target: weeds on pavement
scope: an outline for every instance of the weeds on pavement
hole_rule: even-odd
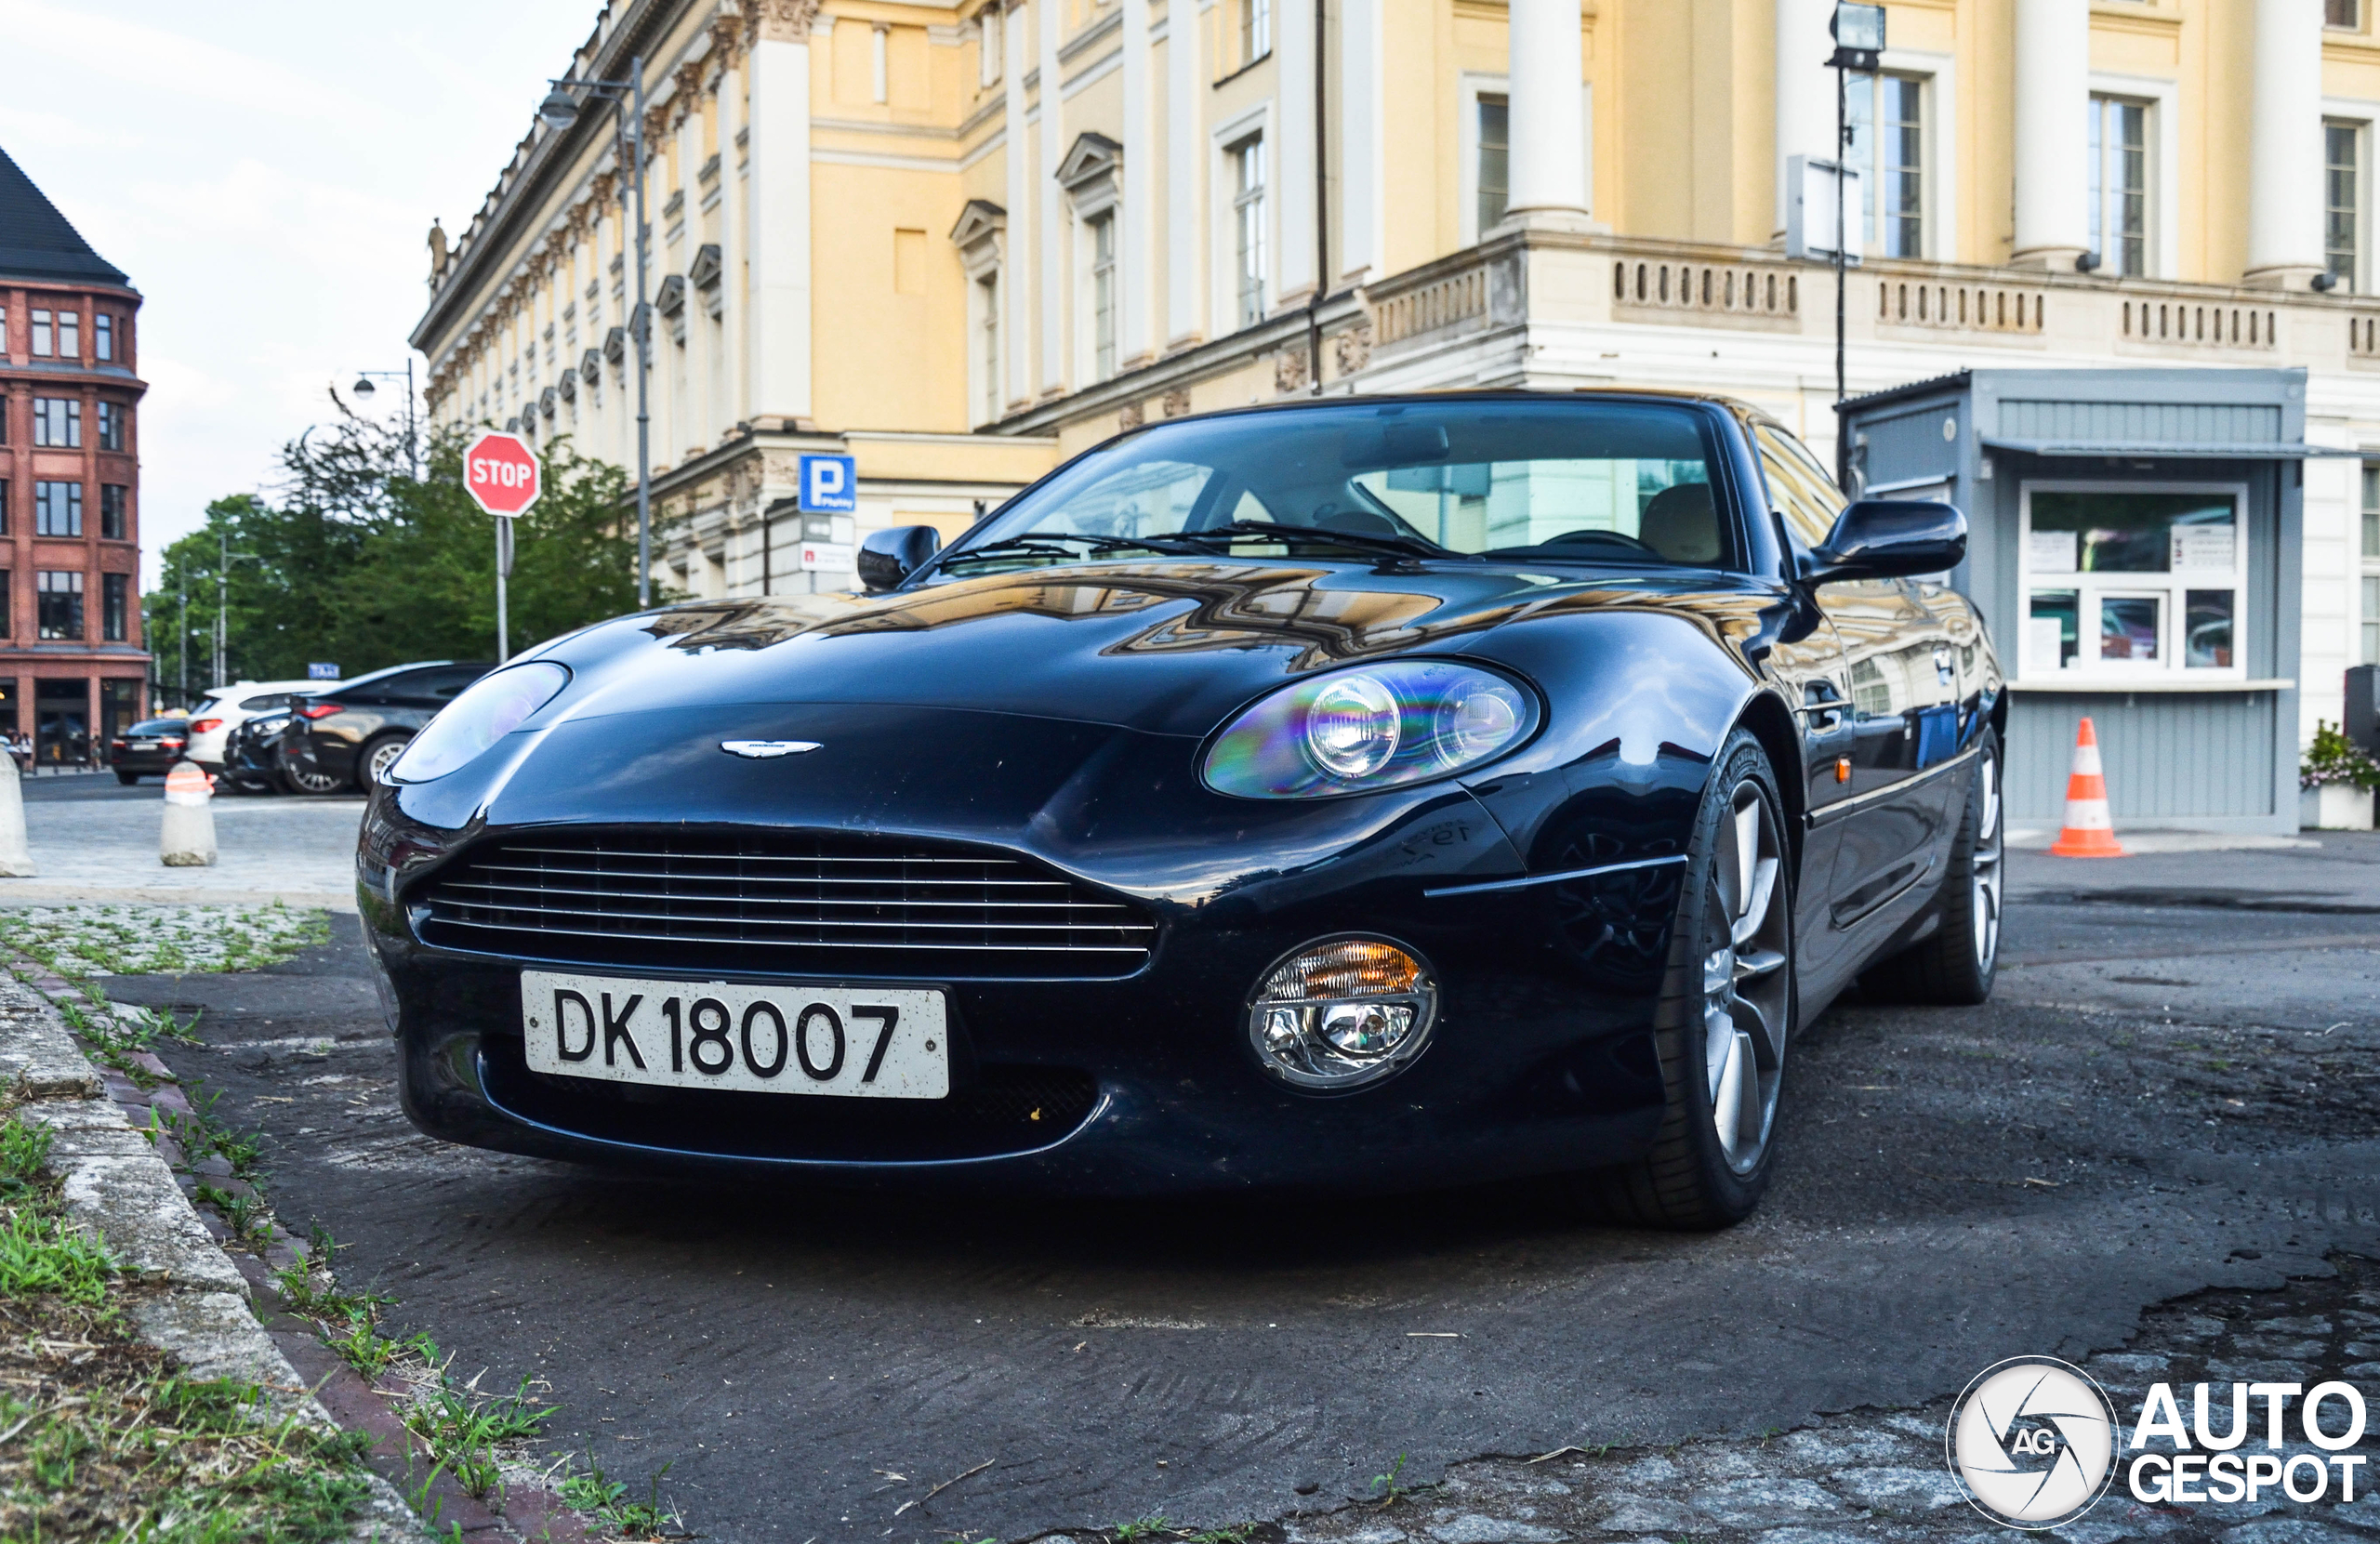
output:
[[[590,1448],[587,1454],[588,1470],[583,1472],[565,1472],[560,1480],[558,1491],[565,1504],[587,1514],[613,1537],[629,1539],[665,1539],[691,1537],[678,1511],[658,1501],[658,1486],[671,1466],[666,1462],[650,1482],[648,1498],[640,1502],[627,1499],[628,1486],[607,1476]]]
[[[261,905],[211,904],[142,905],[102,904],[11,908],[0,915],[0,941],[78,984],[103,974],[212,972],[255,969],[279,962],[329,939],[327,913],[314,908],[293,908],[278,902]]]
[[[0,1539],[240,1540],[244,1544],[324,1544],[345,1537],[368,1487],[358,1459],[364,1439],[272,1419],[253,1385],[182,1377],[170,1355],[139,1341],[118,1298],[112,1262],[102,1246],[65,1221],[56,1183],[41,1172],[49,1148],[49,1130],[10,1116],[0,1127]]]

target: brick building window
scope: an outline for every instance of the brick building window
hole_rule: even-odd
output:
[[[84,606],[85,575],[81,571],[37,571],[37,636],[43,640],[81,640],[85,635]]]
[[[0,640],[14,636],[10,608],[13,591],[11,582],[12,575],[8,570],[0,569]]]
[[[77,482],[43,480],[35,482],[36,535],[54,537],[80,537],[83,534],[83,485]]]
[[[9,498],[10,485],[7,480],[0,480],[0,536],[6,536],[8,533],[8,512],[11,506]]]
[[[122,404],[101,401],[97,406],[99,449],[122,452],[126,447],[126,426],[129,412]]]
[[[102,639],[106,641],[126,641],[128,636],[129,576],[122,574],[110,574],[102,575],[103,590]]]
[[[61,448],[80,448],[82,444],[82,428],[81,402],[74,399],[36,397],[33,402],[34,444],[38,447]]]
[[[30,311],[31,326],[31,351],[33,357],[51,357],[55,355],[54,323],[54,312],[46,309],[34,309]]]
[[[80,312],[73,310],[61,310],[57,313],[58,358],[77,361],[81,360],[80,323]]]
[[[102,538],[112,540],[126,540],[128,527],[128,486],[120,484],[101,484],[100,534]]]
[[[113,362],[117,357],[115,340],[115,317],[110,313],[99,311],[94,313],[94,358],[99,362]]]

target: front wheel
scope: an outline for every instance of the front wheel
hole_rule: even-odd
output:
[[[1653,1148],[1642,1158],[1588,1177],[1588,1200],[1612,1221],[1674,1229],[1712,1229],[1734,1224],[1754,1209],[1770,1179],[1785,1055],[1796,1012],[1792,859],[1775,773],[1755,736],[1739,728],[1718,757],[1697,820],[1656,1020],[1656,1037],[1666,1093],[1666,1109]]]
[[[139,781],[139,773],[120,769],[115,772],[120,785],[136,785]]]
[[[296,794],[322,796],[342,792],[346,786],[346,780],[311,764],[285,761],[281,770],[283,779],[289,791]]]

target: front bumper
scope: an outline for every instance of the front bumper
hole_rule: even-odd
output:
[[[1133,798],[1110,802],[1058,773],[1046,784],[957,776],[946,795],[920,777],[905,787],[900,820],[868,817],[860,783],[788,802],[784,772],[711,756],[700,785],[646,772],[669,796],[630,795],[582,760],[573,792],[532,798],[432,785],[376,791],[364,821],[358,894],[401,1052],[402,1098],[417,1127],[445,1140],[548,1157],[684,1169],[771,1170],[848,1183],[942,1181],[1003,1189],[1130,1195],[1269,1186],[1412,1188],[1598,1166],[1640,1153],[1656,1133],[1663,1099],[1652,1023],[1675,892],[1674,868],[1457,896],[1431,892],[1525,872],[1501,825],[1461,785],[1442,783],[1356,799],[1258,805],[1217,797],[1177,772],[1196,745],[1104,730],[1090,759]],[[424,942],[422,896],[472,843],[665,814],[685,825],[831,831],[972,844],[1012,852],[1139,905],[1157,925],[1155,951],[1128,976],[1064,980],[877,974],[862,964],[830,978],[749,970],[724,957],[687,970],[484,953]],[[521,970],[539,967],[645,979],[879,982],[944,988],[951,1009],[952,1097],[942,1102],[637,1089],[530,1073],[522,1057]],[[1324,1094],[1289,1088],[1264,1070],[1248,1037],[1246,1003],[1268,966],[1314,939],[1352,932],[1388,937],[1426,959],[1442,992],[1431,1045],[1410,1064],[1374,1086]],[[1020,725],[1016,743],[977,722],[970,754],[1013,772],[1015,748],[1049,727]],[[777,790],[766,823],[749,788]]]

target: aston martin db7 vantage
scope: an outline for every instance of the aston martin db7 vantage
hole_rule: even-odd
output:
[[[1843,500],[1830,473],[1777,422],[1716,397],[1619,391],[1342,398],[1172,419],[1124,433],[1066,463],[944,547],[929,526],[877,532],[858,554],[865,593],[698,600],[590,626],[478,680],[416,736],[372,795],[359,852],[359,887],[413,1121],[451,1142],[649,1168],[768,1170],[826,1181],[1135,1194],[1248,1188],[1419,1187],[1529,1175],[1637,1222],[1710,1228],[1744,1217],[1769,1182],[1797,1031],[1853,982],[1908,1002],[1978,1003],[1991,988],[1999,937],[2003,680],[1977,614],[1951,586],[1967,528],[1946,503]]]

